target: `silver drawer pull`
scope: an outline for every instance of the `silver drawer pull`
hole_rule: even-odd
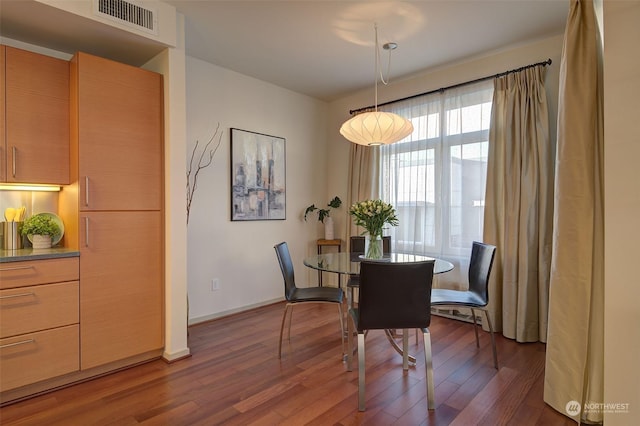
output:
[[[28,292],[26,293],[22,293],[14,294],[10,295],[0,296],[0,299],[7,299],[14,298],[31,296],[36,295],[32,292]]]
[[[15,346],[27,344],[31,343],[35,343],[35,340],[33,339],[27,339],[27,340],[10,343],[2,345],[0,345],[0,349],[3,349]]]
[[[35,267],[33,266],[20,266],[18,267],[12,267],[4,268],[0,268],[0,272],[8,271],[23,270],[31,269],[35,269]]]

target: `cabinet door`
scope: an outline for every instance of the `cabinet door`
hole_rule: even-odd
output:
[[[161,212],[144,211],[140,212],[88,212],[80,215],[81,226],[80,269],[81,284],[80,293],[81,355],[81,369],[86,369],[158,349],[163,348],[163,278]]]
[[[5,71],[6,163],[6,182],[69,184],[69,63],[63,60],[5,46]]]
[[[78,53],[73,61],[77,73],[80,203],[80,210],[160,210],[162,201],[162,151],[163,147],[162,126],[162,75],[90,55]]]
[[[6,176],[7,154],[5,138],[5,45],[0,45],[0,182],[6,182]]]

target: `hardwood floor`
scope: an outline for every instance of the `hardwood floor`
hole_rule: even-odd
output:
[[[440,317],[433,317],[431,328],[434,366],[436,410],[427,411],[422,341],[417,346],[412,332],[410,349],[417,354],[418,362],[405,373],[402,369],[402,359],[390,346],[382,332],[371,332],[367,338],[366,384],[367,412],[357,412],[357,360],[351,373],[342,361],[336,307],[329,305],[296,306],[294,313],[291,343],[283,345],[283,359],[277,359],[277,344],[283,304],[277,304],[191,327],[189,341],[192,357],[170,364],[159,360],[0,408],[1,425],[219,425],[353,425],[360,424],[383,425],[575,425],[572,421],[550,408],[542,401],[545,349],[541,343],[519,344],[496,334],[500,370],[493,369],[489,335],[481,331],[481,349],[476,348],[472,325]]]

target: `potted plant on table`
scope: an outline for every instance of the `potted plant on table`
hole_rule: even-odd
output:
[[[354,223],[358,226],[363,227],[366,231],[362,234],[368,234],[365,238],[365,258],[374,259],[381,259],[383,255],[382,233],[384,225],[398,226],[399,222],[394,207],[380,199],[357,202],[350,207],[349,214],[354,217]]]
[[[320,209],[313,204],[306,208],[304,215],[304,220],[306,221],[309,214],[311,214],[316,211],[318,215],[318,220],[325,225],[325,239],[330,240],[334,239],[334,233],[333,220],[330,216],[331,209],[335,208],[339,208],[342,204],[341,200],[337,195],[327,204],[327,208]]]
[[[25,220],[21,231],[22,235],[31,236],[30,240],[34,249],[45,248],[50,248],[52,244],[52,238],[60,234],[61,230],[57,223],[49,216],[41,215],[34,215]]]

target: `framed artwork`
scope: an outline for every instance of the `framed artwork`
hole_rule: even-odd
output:
[[[239,129],[231,128],[231,221],[271,220],[286,220],[285,140],[286,139]]]

